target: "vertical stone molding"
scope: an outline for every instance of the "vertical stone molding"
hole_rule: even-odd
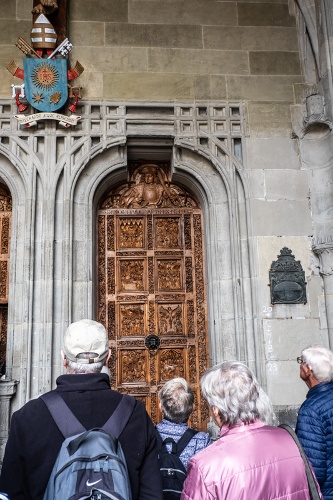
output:
[[[1,471],[2,458],[3,460],[5,446],[8,436],[9,432],[10,410],[10,401],[12,397],[16,391],[17,381],[7,380],[0,380],[0,469]]]
[[[333,349],[333,241],[325,244],[320,244],[313,246],[313,250],[319,258],[320,264],[320,274],[323,279],[325,295],[325,300],[327,317],[328,333],[330,348]]]

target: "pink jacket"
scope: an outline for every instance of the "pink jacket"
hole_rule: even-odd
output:
[[[276,427],[266,426],[260,420],[248,425],[241,424],[232,428],[222,427],[219,439],[208,447],[192,457],[189,463],[181,500],[210,500],[214,499],[225,500],[271,500],[276,499],[291,500],[306,500],[310,499],[304,466],[297,447],[292,438],[285,430]]]

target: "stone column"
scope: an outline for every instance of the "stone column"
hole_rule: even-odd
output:
[[[329,346],[333,351],[333,241],[329,241],[331,242],[318,244],[313,246],[313,250],[319,258],[320,264],[320,275],[322,276],[324,285],[325,301],[327,319],[328,333],[329,342]]]
[[[0,380],[0,471],[4,454],[5,446],[7,441],[9,430],[10,408],[10,398],[14,395],[16,391],[17,381],[7,380]]]

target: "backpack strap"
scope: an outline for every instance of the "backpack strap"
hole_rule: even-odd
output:
[[[52,417],[65,439],[68,437],[87,431],[86,430],[69,408],[61,396],[55,391],[51,391],[41,396],[40,396],[47,407]],[[106,423],[103,425],[102,429],[111,434],[116,438],[118,438],[124,429],[132,413],[136,402],[135,398],[127,395],[123,395],[117,407]]]
[[[199,432],[195,430],[190,428],[186,430],[177,443],[175,441],[173,438],[169,437],[165,438],[162,442],[162,438],[159,432],[156,427],[157,440],[158,444],[158,448],[164,450],[162,451],[167,451],[166,444],[169,443],[173,446],[171,452],[179,457],[195,434],[196,435]]]
[[[101,428],[118,439],[125,427],[133,411],[134,407],[136,403],[136,399],[132,396],[127,395],[123,394],[121,399],[118,405],[113,413],[107,421]]]
[[[193,429],[189,428],[188,428],[177,443],[177,450],[176,452],[179,457],[182,452],[183,452],[185,448],[193,437],[199,432]]]
[[[81,433],[86,431],[86,430],[69,408],[61,396],[55,391],[51,391],[40,396],[40,397],[47,407],[54,421],[65,438]]]

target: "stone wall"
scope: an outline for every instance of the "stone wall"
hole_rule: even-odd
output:
[[[281,409],[297,407],[304,398],[306,389],[299,380],[295,358],[303,347],[315,341],[328,345],[325,303],[317,258],[311,251],[313,228],[310,193],[312,184],[312,173],[302,165],[299,139],[293,134],[292,115],[296,105],[300,118],[304,112],[305,86],[300,60],[294,2],[285,0],[256,1],[174,0],[69,0],[69,38],[74,47],[70,55],[70,66],[77,60],[86,68],[76,83],[83,86],[85,103],[114,102],[125,107],[130,103],[149,104],[156,114],[155,120],[164,116],[157,104],[177,103],[204,104],[224,102],[242,104],[244,111],[243,129],[229,132],[206,129],[202,135],[208,143],[218,136],[237,137],[242,149],[230,151],[242,165],[242,183],[235,180],[234,188],[238,193],[236,214],[239,221],[239,255],[229,261],[237,260],[240,269],[233,275],[235,287],[239,278],[243,286],[241,323],[248,326],[239,327],[244,338],[239,345],[254,344],[255,356],[250,348],[245,359],[255,366],[275,405]],[[14,79],[4,67],[13,58],[22,67],[22,55],[14,44],[20,35],[29,42],[31,25],[30,2],[26,0],[2,0],[0,7],[0,99],[9,100]],[[284,246],[290,248],[307,275],[307,305],[270,305],[269,274],[270,266]],[[213,359],[217,361],[227,356],[224,341],[236,335],[231,331],[218,332]],[[35,375],[40,381],[30,393],[34,395],[51,383],[48,375],[39,376],[36,362]],[[154,128],[153,121],[139,132],[148,135]],[[49,169],[56,160],[50,154],[45,156]],[[196,179],[204,185],[205,179],[199,168]],[[212,224],[222,234],[217,215]],[[216,307],[222,316],[228,304]],[[43,321],[41,317],[37,330],[43,331]],[[61,329],[67,320],[62,317]],[[197,129],[192,136],[200,137]],[[25,398],[21,389],[21,403]],[[91,128],[83,133],[91,134]],[[211,326],[216,320],[211,317]]]

